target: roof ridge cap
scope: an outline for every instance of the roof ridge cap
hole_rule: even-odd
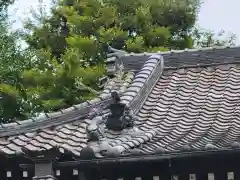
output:
[[[132,52],[127,53],[127,52],[123,55],[128,56],[148,56],[156,54],[164,55],[165,54],[171,54],[189,52],[195,52],[211,50],[216,50],[227,49],[236,48],[240,48],[240,44],[239,46],[214,46],[210,47],[196,48],[189,48],[191,49],[186,48],[182,50],[173,50],[175,49],[166,51],[149,52],[136,53]]]
[[[124,93],[121,98],[121,102],[127,104],[129,104],[133,110],[134,111],[138,111],[145,99],[146,94],[147,94],[152,91],[151,90],[152,83],[156,83],[157,80],[161,75],[164,68],[164,60],[162,55],[160,54],[155,54],[151,56],[150,56],[141,69],[136,75],[134,79],[127,90]],[[140,94],[143,93],[142,95]]]

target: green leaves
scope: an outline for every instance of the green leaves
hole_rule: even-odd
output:
[[[87,37],[75,35],[71,36],[70,36],[66,39],[69,46],[73,48],[78,49],[80,54],[82,54],[88,56],[88,57],[92,55],[90,54],[96,54],[96,53],[98,50],[98,43],[96,37],[92,36],[91,37]]]
[[[143,37],[139,36],[135,37],[131,39],[128,39],[126,42],[126,49],[131,52],[139,53],[144,51],[144,41]]]
[[[128,32],[125,31],[121,29],[116,27],[110,28],[107,29],[102,27],[98,31],[99,36],[99,40],[101,43],[110,44],[110,45],[115,47],[119,49],[122,49],[124,47],[124,43],[128,38]]]
[[[191,36],[193,40],[194,45],[197,47],[201,47],[218,46],[231,46],[235,45],[236,41],[236,35],[231,33],[227,33],[223,30],[217,33],[211,32],[213,31],[208,30],[198,27],[194,27],[191,33]]]
[[[52,11],[53,13],[49,19],[54,19],[59,21],[59,26],[56,26],[56,20],[51,25],[51,21],[46,20],[47,27],[39,28],[34,30],[36,38],[42,46],[38,46],[38,47],[51,49],[53,55],[58,58],[65,53],[65,49],[69,48],[73,48],[75,52],[78,51],[80,58],[84,59],[85,63],[83,64],[92,64],[92,61],[97,62],[106,53],[100,52],[107,43],[114,47],[120,49],[124,49],[137,52],[146,49],[157,47],[169,47],[170,43],[174,36],[180,36],[183,34],[188,37],[189,29],[195,24],[197,8],[200,4],[196,1],[187,1],[183,0],[178,2],[171,0],[152,0],[148,1],[142,0],[125,0],[121,1],[113,0],[85,0],[81,1],[73,0],[65,0],[56,5]],[[65,37],[55,33],[61,29],[68,29]],[[139,38],[133,40],[132,36],[140,36],[143,38],[140,42]],[[41,35],[40,32],[44,29],[46,30],[45,35]],[[65,39],[65,43],[64,41],[57,43],[58,39]],[[181,45],[187,44],[187,48],[190,44],[186,42]],[[186,40],[186,38],[182,38],[182,40]],[[94,57],[97,60],[92,60]]]
[[[107,7],[102,7],[98,10],[97,17],[95,21],[95,24],[97,28],[101,28],[102,27],[107,28],[111,28],[115,25],[114,24],[117,20],[117,11],[115,7],[111,6],[105,6]]]
[[[17,87],[11,86],[13,85],[1,83],[0,86],[0,93],[3,93],[8,95],[9,96],[16,97],[20,97],[20,93],[19,92],[16,88]]]
[[[5,122],[11,121],[15,119],[15,117],[24,118],[24,113],[21,109],[22,100],[25,98],[23,88],[21,84],[21,74],[24,68],[29,68],[30,54],[26,56],[25,52],[22,52],[17,44],[19,39],[19,35],[17,32],[11,33],[8,32],[8,26],[7,22],[3,18],[0,21],[0,65],[1,63],[0,70],[0,99],[1,97],[0,106],[0,119]]]
[[[150,46],[155,47],[159,46],[163,46],[167,47],[169,45],[168,42],[171,37],[171,34],[168,28],[162,27],[156,27],[151,29],[146,33],[145,38],[146,44],[148,44]]]

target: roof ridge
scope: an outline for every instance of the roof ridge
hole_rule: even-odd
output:
[[[48,113],[43,113],[43,115],[36,117],[32,117],[26,120],[13,122],[13,123],[0,124],[1,125],[0,130],[0,137],[1,137],[18,134],[24,132],[29,131],[33,131],[44,127],[48,127],[62,124],[70,122],[83,117],[87,115],[90,109],[103,103],[103,104],[106,103],[111,100],[111,94],[110,94],[112,90],[117,91],[114,87],[115,83],[115,78],[107,84],[106,87],[101,94],[97,97],[91,100],[89,100],[79,104],[71,106],[71,107],[54,112]],[[134,78],[134,74],[133,72],[129,72],[125,79],[123,86],[118,90],[120,94],[122,94]],[[59,119],[62,118],[66,117],[62,120]]]
[[[224,47],[214,47],[200,48],[192,49],[176,50],[172,50],[164,52],[159,52],[149,53],[145,52],[141,53],[127,53],[127,52],[123,55],[121,57],[121,61],[122,60],[124,64],[125,70],[126,71],[134,69],[139,71],[139,70],[150,55],[159,54],[164,57],[165,65],[165,69],[168,68],[179,68],[191,66],[195,66],[206,65],[211,66],[211,64],[223,64],[240,62],[240,46],[226,46]]]
[[[125,56],[140,56],[144,55],[147,56],[157,54],[163,55],[165,54],[169,54],[189,52],[193,52],[206,51],[211,50],[215,51],[213,50],[231,49],[236,48],[240,48],[240,44],[239,46],[215,46],[211,47],[195,48],[186,48],[182,50],[176,50],[172,49],[174,50],[165,51],[149,52],[136,53],[132,52],[128,53],[129,52],[125,52]]]
[[[199,51],[216,50],[227,49],[236,48],[240,48],[240,45],[236,45],[238,46],[214,46],[208,47],[192,48],[187,48],[180,50],[173,49],[166,51],[149,52],[147,52],[137,53],[124,51],[112,48],[112,49],[116,50],[114,52],[115,54],[119,53],[127,55],[146,55],[161,54],[161,55],[164,54],[175,53],[190,52]]]

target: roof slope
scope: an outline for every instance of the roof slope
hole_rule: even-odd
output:
[[[139,121],[137,122],[140,129],[147,130],[158,129],[156,134],[149,142],[138,149],[146,153],[154,153],[160,149],[165,151],[174,152],[182,150],[188,150],[197,151],[202,150],[230,148],[239,141],[240,135],[240,65],[233,64],[231,65],[214,66],[203,68],[192,68],[172,70],[166,71],[155,86],[138,115]]]

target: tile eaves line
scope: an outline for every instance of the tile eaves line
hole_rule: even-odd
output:
[[[46,118],[46,119],[39,121],[32,121],[28,123],[19,124],[15,124],[11,126],[0,129],[0,137],[3,137],[17,135],[25,132],[29,132],[38,131],[36,130],[47,128],[64,124],[74,122],[72,121],[80,120],[88,116],[89,113],[91,109],[99,105],[103,104],[107,104],[111,102],[112,100],[110,94],[107,99],[100,101],[93,103],[95,104],[88,105],[80,109],[75,109],[71,111],[66,113],[62,113],[57,116],[49,117]],[[70,118],[68,117],[73,116]]]
[[[111,101],[111,95],[109,94],[102,96],[104,94],[103,92],[100,96],[88,101],[82,103],[56,112],[50,113],[45,113],[43,118],[36,119],[34,118],[26,120],[15,122],[13,123],[1,124],[0,133],[0,137],[10,136],[20,134],[24,132],[31,132],[35,131],[39,129],[60,125],[74,121],[77,119],[85,117],[88,113],[87,109],[90,109],[95,107],[101,104],[106,102]],[[68,119],[67,117],[69,117],[72,113],[77,114],[78,111],[84,112],[86,110],[87,114],[82,113],[82,116],[79,115],[73,118]],[[134,77],[133,73],[130,73],[128,78],[132,81]],[[58,119],[65,117],[66,115],[66,119],[61,121]],[[121,95],[125,92],[123,91],[125,90],[119,91],[120,95]],[[130,82],[125,86],[127,86],[132,82]]]
[[[79,120],[79,121],[84,118],[87,117],[91,109],[103,103],[104,104],[109,104],[112,100],[110,96],[109,99],[90,105],[82,109],[75,109],[75,110],[68,113],[62,114],[56,117],[47,118],[47,119],[40,121],[33,121],[29,123],[17,125],[12,126],[7,128],[1,129],[0,130],[0,137],[3,137],[17,135],[24,133],[33,132],[38,130],[41,129],[47,128],[64,124],[73,122],[74,121]],[[68,117],[73,116],[70,118]]]
[[[2,124],[1,123],[0,132],[3,130],[7,130],[13,127],[19,126],[23,126],[27,125],[31,123],[38,122],[42,122],[50,119],[57,118],[65,114],[67,114],[77,110],[85,109],[86,108],[90,105],[97,104],[102,101],[109,98],[111,96],[109,95],[107,96],[102,97],[100,96],[95,98],[89,101],[86,101],[82,103],[75,105],[71,106],[71,107],[54,112],[48,113],[43,113],[43,115],[35,118],[36,117],[32,117],[26,120],[18,121],[12,123],[8,123]],[[43,116],[45,117],[42,117]]]

